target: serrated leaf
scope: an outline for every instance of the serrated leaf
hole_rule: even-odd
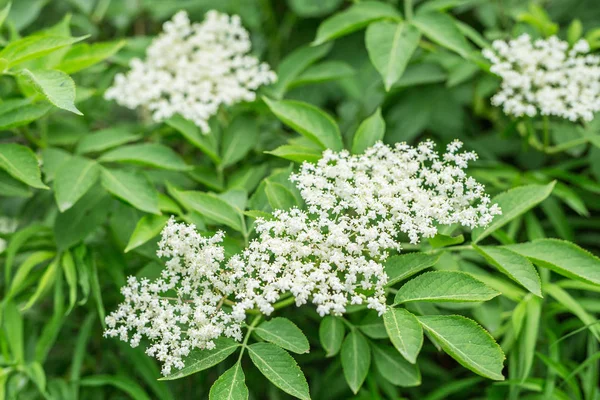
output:
[[[455,23],[453,18],[446,14],[439,12],[427,12],[425,13],[418,13],[410,22],[415,26],[428,38],[434,42],[455,52],[468,59],[472,49]]]
[[[483,256],[486,260],[500,271],[516,282],[520,284],[538,297],[542,297],[540,278],[533,264],[526,258],[506,248],[485,246],[481,247],[473,244],[473,248]]]
[[[421,36],[419,31],[411,25],[405,22],[399,22],[397,23],[385,21],[371,23],[366,30],[365,40],[368,53],[371,61],[381,76],[387,92],[399,80],[407,66],[409,61],[417,47]]]
[[[441,248],[454,245],[464,243],[464,237],[462,234],[457,236],[450,236],[439,233],[433,237],[428,239],[429,242],[432,248]]]
[[[146,215],[138,221],[132,234],[124,251],[126,253],[137,247],[141,246],[153,238],[160,234],[160,233],[168,221],[170,217],[159,215]]]
[[[126,44],[126,40],[119,40],[121,41],[93,43],[91,44],[83,43],[72,46],[55,68],[69,74],[72,74],[98,63],[110,57],[115,54]]]
[[[214,340],[216,347],[210,350],[204,349],[195,349],[184,359],[185,367],[165,377],[158,379],[161,380],[175,380],[209,368],[223,361],[237,350],[240,344],[226,337],[221,337]]]
[[[301,369],[293,358],[283,349],[271,343],[256,343],[248,346],[248,350],[251,360],[264,376],[276,386],[287,393],[303,400],[310,400],[310,396],[308,384]]]
[[[430,254],[420,253],[408,253],[390,257],[385,261],[385,271],[388,276],[388,286],[389,286],[408,278],[419,272],[436,264],[439,260],[441,256],[441,253]]]
[[[10,129],[26,125],[44,116],[51,108],[51,106],[47,104],[27,104],[9,111],[5,109],[0,111],[0,129],[4,130],[6,129]]]
[[[344,323],[340,318],[332,316],[325,316],[321,321],[319,328],[319,337],[321,345],[325,349],[327,357],[331,357],[337,354],[341,348],[345,332]]]
[[[357,154],[361,154],[368,148],[372,146],[377,142],[383,140],[386,125],[381,113],[381,108],[378,108],[375,112],[360,124],[353,138],[352,149],[352,153]]]
[[[317,45],[325,42],[348,34],[361,29],[373,22],[382,19],[387,18],[395,20],[401,20],[401,16],[394,6],[376,1],[364,1],[354,5],[343,11],[336,14],[322,22],[317,31],[316,37],[312,44]]]
[[[393,308],[389,308],[383,316],[385,327],[392,343],[402,356],[411,363],[415,364],[423,343],[423,332],[421,327],[415,316],[405,309]]]
[[[94,161],[78,156],[74,156],[62,164],[58,169],[55,176],[53,186],[56,202],[60,211],[63,212],[72,207],[97,181],[100,175],[101,170],[99,165]]]
[[[474,302],[487,301],[501,294],[468,274],[456,271],[434,271],[432,272],[427,272],[409,281],[400,288],[396,294],[394,304],[399,304],[414,301],[441,302]]]
[[[213,194],[194,191],[182,191],[177,193],[180,200],[186,208],[194,210],[220,224],[226,225],[240,232],[244,231],[241,212],[224,200]]]
[[[285,124],[307,138],[321,146],[324,149],[330,149],[338,151],[343,149],[343,145],[341,135],[338,127],[336,123],[328,114],[316,107],[307,103],[298,101],[288,100],[277,101],[264,98],[264,100],[274,114]]]
[[[352,391],[356,394],[362,385],[368,373],[371,362],[371,354],[368,342],[360,332],[353,330],[347,336],[342,345],[341,354],[341,362],[345,378]]]
[[[74,103],[76,94],[75,84],[72,78],[64,72],[56,70],[32,70],[24,69],[19,72],[19,75],[27,79],[39,93],[40,93],[51,103],[57,107],[74,113],[78,115],[83,115],[76,107]]]
[[[282,145],[271,151],[266,151],[267,154],[271,154],[281,158],[293,161],[299,163],[301,163],[305,161],[310,162],[315,162],[322,158],[322,150],[317,149],[310,147],[295,145]]]
[[[283,185],[276,182],[273,182],[268,179],[265,182],[265,192],[267,196],[269,203],[274,210],[280,209],[283,210],[289,209],[293,207],[298,205],[295,197],[291,191]]]
[[[133,134],[125,127],[115,127],[97,131],[87,134],[81,138],[77,144],[76,152],[80,154],[99,152],[127,143],[141,139],[142,135]]]
[[[421,375],[417,365],[411,364],[402,357],[398,353],[393,347],[386,345],[373,344],[371,346],[375,368],[388,381],[395,385],[403,387],[413,387],[421,384]]]
[[[17,40],[10,43],[0,52],[0,58],[5,58],[8,62],[8,68],[32,59],[38,58],[57,50],[73,44],[86,38],[88,36],[75,37],[48,35],[31,35]]]
[[[212,160],[217,164],[220,164],[221,160],[218,154],[217,145],[215,138],[213,134],[202,134],[197,126],[192,122],[183,118],[179,115],[177,115],[165,121],[165,123],[181,133],[187,141],[204,152]]]
[[[245,376],[240,362],[236,362],[233,367],[232,367],[225,372],[218,378],[210,389],[209,400],[244,400],[248,399],[249,395],[245,382]]]
[[[277,317],[265,322],[264,322],[254,329],[254,332],[262,339],[277,345],[287,350],[300,354],[309,352],[309,343],[306,337],[296,325],[287,318]]]
[[[389,335],[388,334],[384,325],[383,319],[378,315],[378,312],[374,311],[369,311],[365,317],[361,320],[359,324],[355,325],[363,333],[369,338],[378,339],[387,339]]]
[[[225,130],[222,138],[221,163],[223,168],[232,165],[241,160],[257,143],[259,135],[258,127],[255,121],[246,116],[237,116]]]
[[[277,82],[271,86],[270,93],[277,99],[281,99],[289,86],[298,76],[301,73],[312,64],[326,55],[331,49],[331,44],[308,47],[302,47],[295,50],[284,58],[277,68]]]
[[[194,168],[186,164],[184,160],[174,151],[169,147],[156,143],[143,143],[141,144],[135,144],[119,147],[104,154],[99,159],[100,162],[113,162],[130,163],[176,171],[186,171]]]
[[[160,214],[158,207],[158,192],[146,176],[138,172],[113,169],[102,168],[101,179],[102,185],[107,191],[142,211],[148,212],[154,214]]]
[[[436,341],[442,348],[447,353],[466,368],[482,376],[495,380],[505,380],[502,371],[505,357],[501,348],[494,340],[491,335],[475,322],[465,317],[453,315],[438,315],[436,316],[421,316],[417,317],[420,324]]]
[[[295,79],[291,81],[288,87],[289,89],[304,85],[310,84],[321,83],[345,78],[355,75],[355,70],[350,65],[344,62],[332,60],[333,61],[324,61],[309,67]]]
[[[496,215],[492,221],[487,227],[478,228],[472,231],[473,242],[477,243],[490,234],[531,209],[547,198],[551,193],[556,182],[552,182],[546,185],[532,185],[520,186],[499,194],[492,199],[492,203],[498,204],[502,211],[502,215]]]
[[[564,276],[585,282],[600,285],[600,259],[585,250],[574,244],[569,242],[557,239],[541,239],[530,242],[506,246],[509,249],[528,258],[537,265],[550,269]]]
[[[2,169],[15,178],[35,188],[49,189],[41,180],[41,174],[37,158],[31,149],[25,146],[9,143],[4,144],[0,144],[0,169]]]

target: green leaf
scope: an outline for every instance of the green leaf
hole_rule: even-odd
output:
[[[266,151],[267,154],[271,154],[284,159],[290,160],[297,163],[303,163],[304,161],[311,162],[315,162],[322,158],[322,150],[311,147],[295,145],[282,145],[271,151]]]
[[[31,35],[17,40],[10,43],[0,52],[0,58],[8,59],[8,68],[12,67],[26,61],[41,57],[52,52],[60,49],[85,39],[88,36],[75,37],[48,35]]]
[[[25,146],[9,143],[4,144],[0,144],[0,169],[2,169],[15,178],[35,188],[49,189],[41,180],[41,174],[37,158],[31,149]]]
[[[4,171],[0,169],[0,190],[1,196],[6,197],[19,197],[26,198],[31,196],[32,192],[29,186],[14,178]]]
[[[126,377],[122,376],[98,375],[91,376],[85,377],[79,381],[79,385],[87,387],[112,386],[126,393],[134,400],[150,400],[150,397],[146,393],[143,388],[134,381]]]
[[[31,308],[49,289],[53,284],[57,276],[59,261],[57,257],[53,262],[51,262],[40,279],[35,291],[21,311],[25,311]]]
[[[4,107],[0,107],[0,129],[4,130],[27,125],[31,122],[40,118],[46,114],[50,110],[51,106],[46,104],[26,104],[14,109],[8,110]],[[7,101],[3,103],[9,103]]]
[[[125,127],[115,127],[97,131],[87,134],[81,138],[77,144],[76,153],[81,154],[99,152],[127,143],[141,139],[142,135],[133,134]]]
[[[248,350],[251,360],[264,376],[276,386],[285,392],[291,395],[304,400],[310,400],[310,396],[308,384],[302,371],[295,361],[286,351],[275,345],[270,343],[256,343],[248,346]]]
[[[381,113],[381,108],[378,108],[374,113],[360,124],[353,138],[352,149],[352,153],[357,154],[361,154],[368,148],[372,146],[377,142],[383,140],[386,125]]]
[[[499,194],[492,199],[492,203],[498,204],[502,211],[502,215],[496,215],[490,224],[486,227],[478,228],[472,231],[472,237],[475,244],[490,234],[531,209],[547,198],[551,193],[556,182],[552,182],[546,185],[532,185],[520,186]]]
[[[566,241],[555,239],[540,239],[530,242],[506,246],[509,249],[528,258],[534,263],[538,265],[552,270],[564,276],[585,282],[600,285],[600,259],[583,249],[572,243]]]
[[[220,164],[221,160],[218,154],[217,145],[215,138],[213,134],[205,134],[201,133],[198,127],[192,122],[183,118],[179,115],[177,115],[165,121],[165,123],[182,134],[187,141],[202,151],[217,164]]]
[[[263,323],[253,330],[261,338],[266,341],[277,345],[285,349],[298,354],[309,352],[309,343],[306,337],[296,325],[287,318],[277,317]]]
[[[68,250],[63,255],[61,263],[66,281],[69,287],[69,307],[66,313],[68,314],[74,306],[77,300],[77,273],[75,263],[71,254]]]
[[[277,81],[271,88],[270,92],[274,98],[281,99],[291,83],[309,66],[326,55],[331,49],[331,44],[311,47],[301,47],[295,50],[284,58],[277,68]]]
[[[428,12],[424,13],[419,13],[412,19],[411,23],[415,26],[428,38],[434,42],[459,54],[465,58],[469,58],[472,49],[457,26],[453,18],[441,12]]]
[[[447,353],[466,368],[482,376],[495,380],[505,380],[502,374],[503,364],[505,357],[500,347],[494,340],[491,335],[475,322],[465,317],[454,315],[440,315],[436,316],[421,316],[417,317],[420,324],[436,341],[442,348]]]
[[[197,349],[192,350],[189,355],[184,359],[185,367],[165,377],[158,379],[161,380],[175,380],[209,368],[220,363],[237,350],[240,344],[226,337],[221,337],[214,340],[216,347],[210,350],[204,349],[203,350]]]
[[[56,70],[33,70],[23,69],[18,74],[23,77],[32,84],[35,89],[41,94],[51,103],[57,107],[74,113],[78,115],[83,115],[76,107],[74,103],[76,93],[75,84],[72,78],[64,72]]]
[[[222,140],[221,161],[222,166],[225,167],[232,165],[244,158],[249,151],[257,144],[259,136],[258,126],[254,120],[246,116],[239,116],[233,120],[224,132]]]
[[[74,156],[60,166],[56,173],[53,186],[56,202],[60,211],[63,212],[72,207],[91,187],[95,185],[100,175],[101,170],[99,165],[94,161],[78,156]]]
[[[492,247],[488,246],[482,247],[473,244],[473,248],[479,253],[491,264],[511,279],[520,284],[538,297],[542,297],[540,277],[532,263],[526,258],[508,249],[500,247]]]
[[[415,316],[407,310],[398,308],[389,308],[383,316],[385,327],[392,343],[404,358],[414,365],[423,343],[423,331]]]
[[[576,300],[567,292],[555,284],[544,285],[546,292],[582,321],[585,326],[587,326],[597,340],[600,341],[600,327],[597,319],[586,311],[577,300]]]
[[[519,352],[518,363],[518,378],[522,381],[529,377],[533,362],[536,346],[539,336],[540,317],[542,308],[542,299],[535,297],[529,295],[526,304],[526,323],[523,331],[523,335],[519,338],[517,351]]]
[[[268,178],[265,182],[265,192],[267,196],[269,203],[274,210],[280,209],[283,210],[289,209],[293,207],[298,205],[295,197],[291,191],[281,184],[270,181]]]
[[[405,22],[400,22],[396,23],[385,21],[371,23],[367,28],[365,39],[367,50],[371,61],[381,76],[387,92],[391,89],[392,85],[398,81],[406,68],[410,59],[418,46],[421,34],[416,28]]]
[[[111,200],[99,186],[94,186],[72,207],[64,212],[57,215],[54,224],[54,237],[59,250],[64,250],[78,243],[83,240],[105,222],[109,211]]]
[[[103,187],[109,192],[115,196],[123,200],[142,211],[154,214],[160,214],[158,207],[158,193],[155,188],[145,175],[138,172],[112,169],[102,168],[101,179]]]
[[[169,147],[156,143],[145,143],[141,144],[135,144],[119,147],[104,154],[99,159],[100,162],[113,162],[130,163],[176,171],[185,171],[193,168],[185,163],[183,159],[174,151]]]
[[[5,20],[9,13],[11,9],[12,3],[12,1],[8,1],[0,11],[0,29],[3,25]]]
[[[244,400],[248,399],[249,395],[245,382],[245,376],[240,362],[236,362],[233,367],[232,367],[225,372],[218,378],[210,389],[209,400]]]
[[[13,359],[15,363],[19,364],[25,362],[23,319],[19,310],[15,304],[9,301],[3,304],[4,312],[2,323],[3,333],[6,333],[6,341],[10,350]]]
[[[454,237],[438,233],[434,237],[427,239],[432,247],[433,248],[441,248],[454,245],[464,243],[464,238],[462,234]]]
[[[133,249],[142,245],[158,235],[159,235],[162,230],[169,220],[169,217],[160,215],[146,215],[138,221],[132,234],[124,251],[126,253]]]
[[[482,282],[465,273],[456,271],[434,271],[422,274],[403,285],[396,294],[394,304],[399,304],[414,301],[441,302],[474,302],[487,301],[501,294],[489,287]]]
[[[334,61],[324,61],[318,64],[309,67],[288,85],[289,89],[304,85],[311,84],[320,83],[337,80],[349,77],[355,75],[355,70],[345,62],[332,60]]]
[[[415,252],[389,257],[385,263],[385,271],[388,276],[388,287],[394,284],[410,277],[417,273],[434,265],[439,261],[442,253],[428,254]]]
[[[220,224],[226,225],[240,232],[244,232],[243,223],[241,212],[224,200],[211,193],[206,193],[195,191],[182,191],[177,193],[180,200],[186,209],[194,210]]]
[[[354,5],[343,11],[336,14],[322,22],[318,29],[313,45],[318,45],[361,29],[375,21],[383,19],[401,20],[401,16],[394,6],[376,1],[364,1]]]
[[[421,385],[421,375],[418,366],[411,364],[401,357],[393,347],[386,345],[381,345],[372,343],[371,347],[375,368],[385,379],[395,385],[403,387],[412,387]]]
[[[380,317],[376,311],[369,311],[359,324],[355,325],[363,333],[369,338],[378,339],[387,339],[389,336],[386,330],[383,319]]]
[[[336,10],[343,1],[344,0],[288,0],[288,4],[295,14],[303,18],[310,18],[319,17],[331,13]]]
[[[126,44],[126,40],[119,40],[121,41],[93,43],[93,44],[82,43],[72,46],[60,62],[55,68],[69,74],[72,74],[98,63],[110,57],[115,54]]]
[[[274,114],[285,124],[296,131],[319,145],[324,149],[331,149],[335,151],[340,151],[343,147],[342,138],[338,127],[335,121],[327,114],[315,106],[302,102],[289,100],[277,101],[264,98],[264,100]]]
[[[348,384],[355,395],[362,385],[368,373],[371,362],[371,353],[369,349],[369,344],[366,338],[359,332],[353,329],[347,336],[343,343],[341,351],[341,361],[344,375]]]
[[[321,321],[319,328],[319,336],[320,342],[325,351],[327,357],[331,357],[337,354],[341,348],[345,332],[344,323],[340,318],[333,316],[325,316]]]
[[[26,280],[29,274],[36,266],[53,258],[57,254],[52,251],[37,251],[30,254],[18,267],[10,285],[10,289],[6,297],[8,299],[13,298],[28,285],[27,284]]]

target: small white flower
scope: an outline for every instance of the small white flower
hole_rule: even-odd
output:
[[[186,11],[181,11],[163,25],[163,33],[156,37],[148,48],[145,60],[133,59],[130,63],[131,70],[126,74],[117,74],[112,87],[106,91],[105,98],[115,100],[121,105],[133,109],[141,106],[146,107],[151,111],[154,120],[161,121],[178,114],[192,121],[206,134],[210,131],[208,121],[222,105],[228,106],[245,101],[254,101],[255,92],[260,86],[273,83],[277,77],[267,64],[259,62],[254,56],[250,55],[251,45],[249,34],[242,25],[239,16],[231,16],[210,10],[202,23],[191,24]]]
[[[570,50],[568,43],[553,36],[545,40],[540,39],[533,41],[526,33],[515,39],[508,42],[498,40],[493,42],[492,49],[483,50],[483,55],[492,62],[491,72],[502,78],[501,91],[492,97],[492,105],[501,106],[507,115],[533,117],[539,114],[555,116],[574,121],[580,120],[591,121],[594,117],[594,113],[600,111],[600,57],[587,54],[590,50],[588,43],[583,39],[579,41]]]

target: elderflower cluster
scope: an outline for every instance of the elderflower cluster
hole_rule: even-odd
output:
[[[163,363],[162,374],[168,375],[174,366],[178,370],[184,367],[182,359],[190,353],[191,349],[212,349],[215,345],[213,340],[223,335],[239,340],[241,339],[241,325],[245,316],[236,317],[222,308],[225,299],[235,291],[236,276],[235,272],[224,269],[222,265],[225,258],[222,232],[208,238],[200,235],[193,225],[177,224],[172,217],[162,233],[162,239],[159,243],[158,257],[169,258],[160,277],[152,282],[146,278],[139,279],[131,276],[121,291],[125,299],[113,313],[106,317],[107,328],[104,336],[116,337],[129,342],[132,347],[137,347],[144,335],[152,342],[145,352]]]
[[[490,71],[502,78],[501,90],[492,99],[493,105],[502,106],[505,114],[519,117],[526,115],[532,117],[539,114],[559,117],[573,121],[581,120],[590,121],[594,118],[594,113],[600,111],[600,57],[588,54],[590,50],[588,43],[582,39],[570,49],[568,43],[554,36],[545,40],[539,39],[533,41],[526,33],[515,39],[508,42],[498,40],[493,42],[492,49],[485,49],[482,54],[493,63]]]
[[[471,228],[488,224],[500,210],[484,192],[484,187],[463,171],[476,156],[473,152],[459,152],[462,144],[456,141],[448,145],[446,153],[440,157],[430,140],[415,147],[402,143],[392,147],[378,143],[360,156],[344,151],[337,153],[327,150],[317,164],[304,163],[299,172],[291,176],[307,205],[307,209],[275,210],[271,219],[258,218],[255,223],[257,235],[244,251],[225,260],[221,233],[207,239],[195,231],[195,227],[177,223],[172,218],[162,233],[158,256],[170,258],[160,279],[153,282],[131,278],[123,291],[125,302],[107,318],[107,336],[118,336],[136,346],[144,335],[152,342],[146,353],[163,361],[163,374],[169,374],[172,367],[183,368],[183,358],[194,348],[211,348],[216,338],[222,335],[241,340],[241,326],[249,310],[256,310],[268,316],[275,310],[274,303],[288,295],[293,296],[297,306],[312,302],[320,315],[342,315],[351,304],[363,304],[383,315],[386,308],[385,286],[388,280],[383,264],[391,250],[400,251],[405,235],[411,243],[417,243],[421,237],[433,237],[439,224],[458,224]]]
[[[206,134],[210,131],[208,123],[209,118],[216,114],[221,105],[231,105],[245,101],[252,101],[256,98],[255,92],[260,86],[272,83],[276,80],[276,75],[267,65],[248,53],[252,50],[249,34],[242,25],[239,16],[231,16],[214,11],[208,12],[203,23],[191,23],[185,11],[180,11],[169,21],[164,24],[162,33],[153,40],[146,53],[146,60],[133,59],[130,64],[131,70],[126,74],[117,74],[113,86],[106,91],[105,98],[116,100],[119,104],[132,109],[142,106],[150,110],[154,120],[161,121],[177,114],[192,121]]]

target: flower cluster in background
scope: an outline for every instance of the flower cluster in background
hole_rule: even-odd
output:
[[[136,346],[144,335],[152,342],[146,353],[163,361],[163,374],[169,374],[172,367],[183,368],[183,359],[193,348],[212,348],[214,339],[223,335],[239,340],[241,326],[248,310],[255,309],[268,316],[274,309],[273,304],[286,294],[294,295],[297,306],[312,302],[321,316],[344,314],[350,304],[364,304],[382,314],[386,308],[385,286],[388,280],[383,265],[391,250],[400,251],[404,236],[413,244],[421,238],[435,236],[438,224],[458,224],[471,228],[488,224],[500,210],[497,205],[492,205],[481,184],[463,171],[476,156],[473,152],[460,152],[462,143],[456,141],[448,145],[446,153],[440,157],[429,140],[415,147],[402,143],[392,147],[378,143],[361,155],[352,155],[345,151],[337,153],[327,150],[317,164],[304,163],[300,172],[291,176],[308,207],[306,211],[295,208],[288,210],[275,210],[272,219],[256,219],[256,229],[258,235],[243,252],[225,260],[221,232],[208,239],[195,231],[195,226],[176,223],[172,218],[162,233],[158,256],[169,258],[160,279],[153,282],[131,277],[123,291],[125,302],[107,318],[107,336],[118,336]]]
[[[148,49],[145,60],[133,59],[130,64],[131,70],[126,74],[117,74],[113,86],[106,91],[105,98],[116,100],[119,104],[132,109],[142,106],[150,110],[154,120],[161,121],[177,114],[194,122],[205,134],[210,131],[208,121],[218,110],[221,105],[230,105],[255,99],[255,92],[260,86],[272,83],[276,80],[276,76],[269,66],[250,54],[251,46],[249,34],[242,25],[239,16],[231,16],[213,11],[207,13],[204,22],[192,25],[185,11],[181,11],[163,26],[164,32],[155,38]]]
[[[499,40],[493,42],[492,49],[483,50],[483,55],[493,63],[490,71],[502,78],[501,90],[491,99],[494,105],[501,106],[507,115],[532,117],[539,114],[564,118],[573,121],[581,120],[592,121],[595,112],[600,111],[600,57],[588,54],[590,49],[586,40],[580,40],[570,49],[568,43],[554,36],[544,40],[540,39],[532,40],[529,35],[524,34],[516,39],[507,42]]]

